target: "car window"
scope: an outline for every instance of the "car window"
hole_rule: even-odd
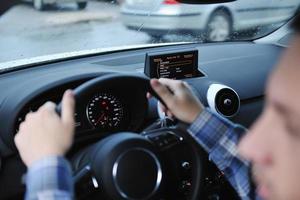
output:
[[[15,0],[9,9],[0,15],[0,51],[0,63],[22,59],[29,59],[34,57],[96,49],[108,49],[113,47],[128,48],[135,45],[154,44],[161,44],[173,42],[216,42],[229,41],[252,40],[267,35],[288,21],[299,8],[300,0],[239,0],[230,3],[199,5],[182,4],[175,0],[117,0],[113,1],[103,0],[99,1],[77,0],[60,1],[56,0],[25,0],[19,1]]]

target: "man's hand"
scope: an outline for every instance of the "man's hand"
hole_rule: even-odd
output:
[[[68,151],[71,146],[73,141],[74,131],[74,116],[75,102],[74,97],[72,91],[68,90],[64,94],[62,102],[62,110],[61,117],[56,113],[55,109],[56,105],[50,101],[46,103],[35,112],[27,114],[24,122],[20,124],[19,131],[15,137],[15,143],[19,151],[21,157],[23,161],[28,167],[34,162],[45,157],[50,156],[62,156]]]
[[[161,105],[162,109],[170,116],[174,115],[178,119],[184,122],[188,123],[192,123],[201,112],[203,111],[204,107],[198,99],[193,93],[189,85],[183,81],[167,79],[162,78],[158,80],[153,78],[150,83],[153,89],[161,98],[166,104],[167,108]]]

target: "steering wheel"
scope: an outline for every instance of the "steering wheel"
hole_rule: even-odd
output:
[[[93,196],[98,198],[107,199],[143,200],[154,199],[190,199],[194,200],[199,199],[201,192],[201,185],[203,177],[206,153],[197,145],[195,140],[186,131],[186,127],[180,125],[170,127],[160,128],[140,133],[124,132],[113,134],[85,148],[78,152],[72,157],[71,161],[74,172],[74,178],[78,199],[89,199]],[[155,97],[161,100],[158,96],[151,88],[149,79],[141,76],[113,74],[109,74],[96,78],[84,83],[74,90],[76,104],[80,104],[92,91],[100,91],[112,84],[117,84],[122,88],[122,83],[129,82],[138,89],[137,91],[144,91],[144,97],[148,91]],[[60,114],[60,104],[57,109]]]

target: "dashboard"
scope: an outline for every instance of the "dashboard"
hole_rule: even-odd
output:
[[[19,160],[13,141],[14,136],[18,130],[19,125],[24,119],[28,112],[37,110],[41,105],[48,101],[59,103],[63,93],[67,89],[75,89],[83,83],[97,77],[112,73],[131,74],[145,77],[144,70],[147,55],[156,55],[161,52],[184,51],[188,49],[197,50],[197,65],[201,76],[190,77],[183,80],[189,83],[197,96],[205,105],[233,121],[249,127],[261,112],[264,101],[264,89],[267,78],[278,58],[283,48],[278,46],[265,44],[257,44],[250,42],[240,42],[238,43],[201,44],[186,44],[160,47],[129,50],[97,55],[58,62],[49,63],[0,74],[0,154],[3,161],[0,167],[0,179],[1,185],[15,181],[11,188],[4,191],[0,187],[0,194],[6,195],[17,194],[24,189],[19,180],[25,168]],[[122,85],[115,84],[95,92],[86,97],[84,101],[76,103],[76,132],[75,145],[82,145],[102,138],[110,134],[127,131],[140,133],[159,118],[156,99],[147,99],[144,91],[140,91],[138,86],[124,84]],[[227,99],[234,101],[235,108],[229,112],[225,105],[219,105]],[[210,101],[213,95],[213,102]]]
[[[133,92],[133,90],[124,91],[124,84],[122,88],[118,88],[114,86],[110,86],[104,90],[99,90],[91,94],[82,102],[76,102],[75,123],[77,137],[84,136],[87,131],[90,135],[94,133],[100,134],[119,132],[128,130],[137,131],[141,128],[145,114],[147,111],[147,102],[145,98],[138,93]],[[45,92],[35,97],[24,105],[20,111],[16,120],[14,127],[16,133],[20,124],[24,120],[27,113],[38,110],[37,109],[49,100],[59,105],[64,91],[68,89],[74,89],[78,86],[86,81],[91,79],[85,79],[65,84],[59,87],[56,87]]]

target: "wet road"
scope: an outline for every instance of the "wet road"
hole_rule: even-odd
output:
[[[156,41],[150,38],[146,33],[129,30],[121,23],[120,5],[103,0],[101,1],[89,1],[87,8],[83,10],[78,10],[76,4],[66,4],[50,7],[43,11],[38,11],[33,8],[32,4],[24,3],[13,7],[0,17],[0,63],[21,59],[60,53],[70,52],[103,48],[124,46],[131,45],[164,42],[196,41],[201,42],[201,39],[185,35],[167,35],[161,41]],[[234,40],[253,38],[253,33],[261,34],[257,31],[247,31],[244,33],[239,33],[234,36]],[[265,28],[267,32],[275,28],[268,29],[267,26]]]
[[[12,60],[45,55],[72,51],[92,49],[97,48],[149,43],[150,38],[146,34],[134,31],[127,30],[122,24],[120,20],[120,6],[116,4],[101,2],[90,2],[85,10],[79,11],[75,6],[68,4],[57,7],[49,8],[45,11],[38,11],[33,8],[31,4],[23,4],[15,6],[0,17],[0,62],[10,61]]]

